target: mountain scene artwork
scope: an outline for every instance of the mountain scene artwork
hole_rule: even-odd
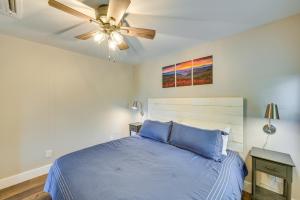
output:
[[[186,86],[197,85],[212,84],[213,82],[213,56],[207,56],[205,57],[199,58],[192,60],[179,63],[175,65],[171,65],[163,67],[162,68],[162,87],[165,88],[177,87]]]

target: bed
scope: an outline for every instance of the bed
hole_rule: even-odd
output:
[[[138,136],[129,137],[101,144],[65,155],[55,161],[49,172],[46,184],[44,190],[50,194],[53,200],[162,200],[178,200],[231,199],[229,200],[241,199],[244,179],[247,174],[247,170],[245,164],[238,151],[234,150],[227,150],[227,155],[221,162],[217,162],[190,151],[172,145],[147,138]],[[160,106],[160,111],[164,110],[158,102],[165,102],[156,100],[154,101],[149,101],[149,118],[155,116],[155,106]],[[229,145],[236,149],[242,146],[234,144],[234,138],[241,138],[235,136],[240,133],[236,133],[231,137]],[[237,123],[232,125],[238,127]],[[233,112],[229,112],[231,116]]]

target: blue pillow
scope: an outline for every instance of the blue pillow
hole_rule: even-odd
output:
[[[140,132],[140,136],[148,138],[162,142],[166,143],[168,142],[171,128],[172,122],[167,122],[167,123],[156,121],[146,120],[143,124]]]
[[[183,125],[177,123],[173,123],[170,139],[170,144],[178,147],[195,153],[207,158],[212,159],[216,161],[222,161],[222,148],[223,144],[222,137],[222,131],[218,130],[206,130],[192,127]]]

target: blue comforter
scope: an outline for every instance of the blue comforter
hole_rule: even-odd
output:
[[[180,149],[171,145],[140,137],[129,137],[123,139],[117,140],[87,148],[64,156],[56,160],[49,173],[45,187],[45,191],[50,193],[53,200],[175,200],[236,199],[240,200],[243,187],[243,182],[247,172],[244,162],[236,152],[228,151],[228,156],[221,162],[217,162],[200,156],[188,151]]]

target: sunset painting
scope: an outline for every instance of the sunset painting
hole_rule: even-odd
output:
[[[213,59],[212,55],[207,57],[200,58],[193,60],[193,85],[199,85],[208,84],[212,84],[213,82]]]
[[[188,86],[192,85],[192,61],[187,61],[182,63],[176,64],[176,86]]]
[[[175,65],[170,65],[172,66],[167,66],[162,68],[162,84],[163,88],[175,87]]]

